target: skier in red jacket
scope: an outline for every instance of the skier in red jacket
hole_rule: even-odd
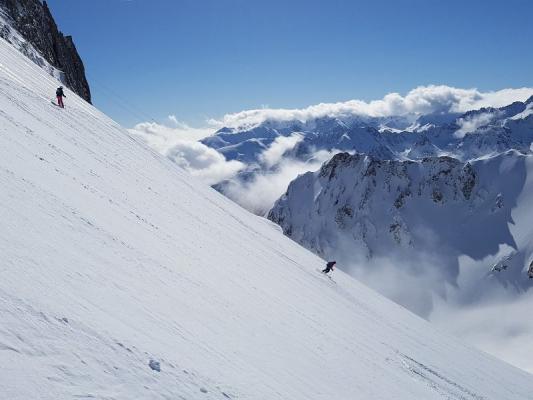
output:
[[[56,91],[57,100],[58,104],[59,107],[64,108],[63,97],[67,98],[66,97],[63,90],[63,86],[60,86]]]

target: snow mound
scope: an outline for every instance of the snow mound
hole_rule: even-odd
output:
[[[530,375],[462,344],[337,270],[334,284],[316,271],[324,262],[288,239],[263,220],[253,216],[129,136],[124,129],[69,91],[65,111],[49,103],[58,82],[4,41],[0,40],[0,221],[0,269],[0,386],[5,399],[254,399],[461,399],[530,400],[533,382]]]

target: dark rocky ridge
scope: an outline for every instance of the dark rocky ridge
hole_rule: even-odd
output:
[[[85,74],[84,64],[78,53],[71,36],[65,36],[58,28],[46,2],[38,0],[0,0],[0,6],[11,20],[13,28],[17,30],[27,41],[31,43],[52,66],[64,72],[65,84],[72,90],[90,103],[91,99],[91,92]]]

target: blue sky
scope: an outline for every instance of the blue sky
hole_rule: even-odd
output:
[[[372,100],[394,91],[404,93],[418,85],[443,84],[466,88],[475,87],[485,91],[511,87],[533,86],[532,24],[533,2],[529,0],[486,1],[388,0],[359,1],[353,0],[108,0],[47,0],[62,31],[73,36],[86,66],[95,104],[120,122],[128,126],[153,118],[160,121],[170,114],[193,125],[202,125],[206,119],[261,106],[289,108],[354,99]]]

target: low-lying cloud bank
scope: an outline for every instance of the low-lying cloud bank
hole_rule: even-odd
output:
[[[169,116],[165,123],[145,122],[137,125],[129,131],[136,136],[141,138],[150,146],[207,183],[213,185],[235,178],[240,171],[255,169],[254,176],[246,181],[234,180],[233,184],[225,186],[227,195],[248,209],[260,214],[264,213],[285,190],[289,183],[299,174],[316,169],[333,154],[319,152],[306,161],[298,160],[284,155],[293,148],[303,139],[298,133],[289,137],[280,137],[258,157],[260,165],[246,165],[237,161],[229,161],[220,153],[198,141],[213,134],[223,126],[240,130],[250,128],[267,121],[289,121],[296,120],[304,122],[321,117],[349,117],[354,116],[380,117],[453,112],[464,112],[485,107],[501,107],[516,101],[524,101],[533,95],[533,88],[504,89],[496,91],[482,92],[476,89],[463,89],[441,85],[429,85],[415,88],[403,96],[398,93],[391,93],[378,100],[368,102],[357,100],[335,103],[323,103],[302,109],[267,109],[249,110],[226,115],[218,120],[208,120],[204,127],[196,128],[179,121],[173,116]],[[461,137],[490,122],[493,117],[492,113],[482,113],[470,117],[462,118],[457,121],[460,127],[455,136]]]
[[[533,320],[530,316],[533,303],[533,292],[529,291],[520,295],[512,295],[502,289],[497,293],[491,292],[492,300],[470,306],[462,307],[453,306],[443,301],[435,307],[435,312],[430,316],[430,321],[442,329],[455,335],[475,346],[489,353],[533,374],[533,343],[532,339],[533,327]]]
[[[348,117],[352,116],[375,117],[400,116],[410,114],[426,114],[444,112],[463,112],[484,107],[501,107],[516,101],[524,101],[533,95],[533,88],[504,89],[496,91],[482,92],[476,89],[463,89],[441,85],[429,85],[415,88],[403,96],[398,93],[391,93],[378,100],[368,102],[357,100],[335,103],[323,103],[302,109],[265,109],[249,110],[225,115],[220,119],[208,119],[204,126],[199,128],[190,126],[177,120],[176,116],[169,116],[164,123],[148,122],[139,123],[129,131],[134,135],[143,139],[148,145],[211,185],[234,178],[239,172],[254,167],[237,161],[229,161],[220,153],[198,142],[203,138],[212,135],[220,128],[227,127],[241,130],[253,127],[266,121],[289,121],[296,120],[304,122],[321,117]],[[300,136],[294,135],[276,140],[259,158],[261,165],[254,177],[246,182],[237,181],[229,187],[228,195],[248,209],[261,214],[282,194],[291,180],[299,174],[316,169],[333,154],[318,152],[306,162],[283,156],[301,140]],[[482,114],[474,117],[458,121],[461,127],[456,134],[459,138],[490,121],[490,114]]]
[[[131,134],[140,138],[150,146],[195,176],[201,178],[207,185],[215,185],[225,181],[224,194],[248,210],[259,215],[264,215],[270,210],[274,203],[286,190],[290,182],[300,174],[310,171],[319,169],[322,164],[333,156],[334,152],[317,151],[305,161],[294,158],[286,155],[303,139],[303,135],[297,133],[287,137],[279,137],[258,156],[259,164],[247,165],[239,161],[227,160],[224,155],[198,141],[214,132],[208,129],[196,129],[177,122],[175,118],[171,116],[168,120],[169,125],[158,124],[153,122],[139,124],[130,130]],[[255,170],[253,176],[244,181],[236,176],[243,170]]]
[[[479,128],[484,126],[490,123],[498,115],[491,113],[487,112],[463,118],[459,118],[456,123],[461,127],[455,134],[457,138],[462,138],[468,133],[474,132]]]
[[[461,266],[456,286],[446,283],[443,273],[446,269],[441,269],[435,261],[433,251],[426,254],[415,253],[412,260],[408,260],[389,256],[341,266],[346,271],[370,287],[429,321],[439,328],[460,338],[469,344],[527,371],[533,373],[533,340],[533,320],[530,316],[533,303],[533,291],[521,291],[509,285],[505,287],[487,272],[487,259],[476,262],[466,257],[460,260]],[[486,276],[480,281],[482,274]]]
[[[398,93],[389,93],[381,99],[368,102],[357,100],[335,103],[323,103],[302,109],[263,109],[249,110],[225,115],[222,119],[208,121],[214,125],[235,128],[250,128],[268,120],[283,121],[299,120],[303,122],[322,117],[342,117],[357,116],[378,117],[401,116],[409,114],[427,114],[445,112],[464,112],[485,107],[502,107],[517,101],[524,101],[533,95],[533,88],[504,89],[496,91],[482,92],[476,89],[462,89],[441,85],[419,86],[403,96]]]
[[[517,101],[524,101],[533,95],[533,88],[510,88],[494,91],[483,92],[476,89],[464,89],[441,85],[431,85],[416,87],[403,96],[398,93],[389,93],[381,99],[367,102],[362,100],[353,100],[335,103],[322,103],[301,109],[277,109],[267,108],[247,110],[235,113],[229,113],[218,119],[214,118],[206,120],[204,127],[195,128],[177,120],[175,116],[169,116],[166,124],[158,124],[154,122],[146,122],[136,125],[133,130],[141,132],[147,136],[149,144],[157,148],[169,141],[178,139],[191,140],[198,140],[211,135],[217,130],[223,127],[234,128],[249,128],[270,120],[279,121],[290,121],[295,120],[303,122],[322,117],[347,117],[351,116],[372,117],[382,117],[399,116],[411,114],[425,114],[451,112],[461,113],[486,107],[502,107]]]
[[[237,161],[228,161],[222,154],[198,141],[214,133],[213,128],[193,128],[179,121],[173,116],[169,116],[166,124],[160,124],[153,122],[140,123],[128,131],[133,135],[140,138],[152,148],[164,155],[188,171],[193,175],[198,177],[208,184],[212,185],[233,177],[246,166],[242,163]]]
[[[318,170],[324,162],[328,160],[333,156],[334,152],[316,151],[309,160],[305,161],[300,160],[290,157],[282,158],[272,169],[266,170],[260,170],[254,175],[252,179],[244,181],[240,180],[235,180],[224,189],[224,194],[231,199],[250,211],[258,215],[264,216],[268,213],[275,203],[286,191],[291,181],[295,179],[298,175],[311,171]]]
[[[238,161],[227,161],[224,156],[215,150],[199,142],[185,141],[178,142],[166,152],[166,156],[177,164],[190,172],[191,174],[200,178],[209,185],[213,185],[224,180],[230,179],[246,166]]]
[[[143,122],[136,125],[128,131],[133,134],[140,137],[151,147],[159,152],[164,153],[177,142],[184,141],[197,141],[211,135],[215,132],[216,128],[208,126],[200,128],[195,128],[177,120],[176,116],[169,115],[164,123],[150,122]]]

